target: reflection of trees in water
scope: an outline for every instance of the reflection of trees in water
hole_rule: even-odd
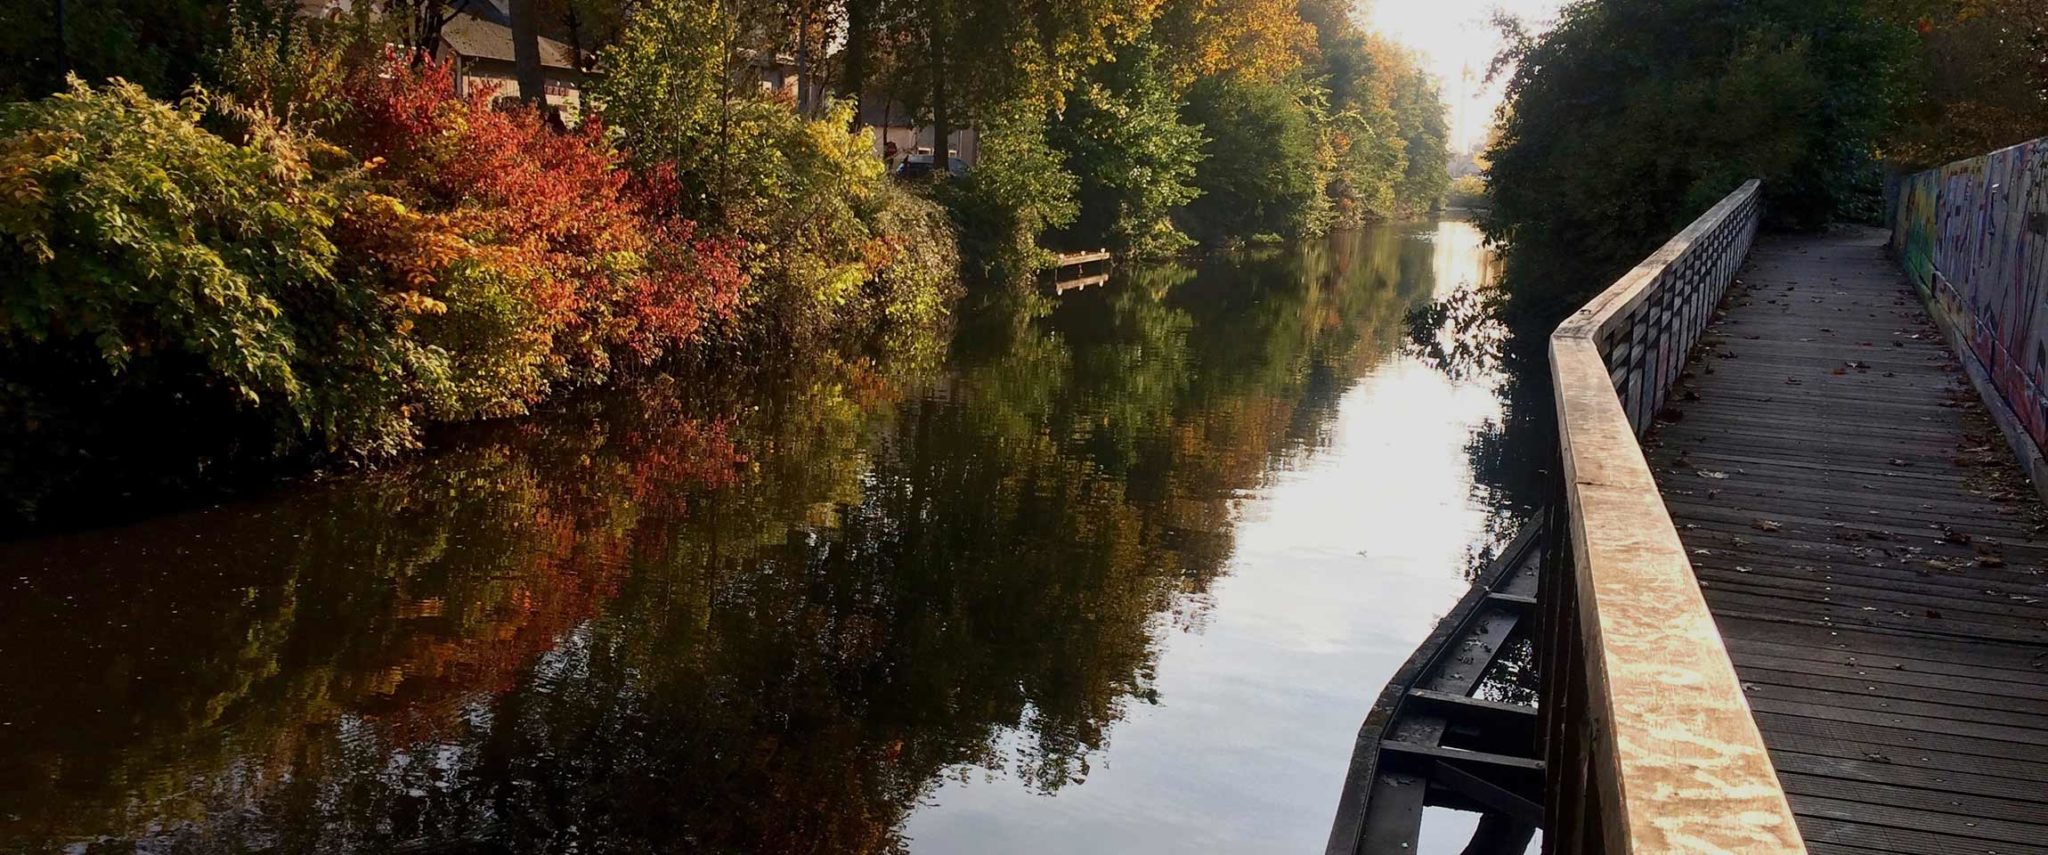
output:
[[[1476,434],[1467,449],[1478,483],[1491,494],[1489,504],[1498,510],[1491,524],[1498,541],[1504,542],[1555,489],[1557,442],[1547,351],[1549,335],[1563,319],[1622,272],[1584,256],[1571,248],[1550,246],[1532,235],[1504,255],[1496,280],[1479,288],[1463,289],[1412,312],[1408,319],[1410,348],[1445,372],[1457,378],[1493,378],[1503,406],[1503,419]]]
[[[0,836],[32,843],[146,837],[168,849],[346,850],[485,839],[527,848],[683,848],[702,851],[884,851],[899,848],[902,816],[951,769],[1002,768],[1047,793],[1082,779],[1127,704],[1157,702],[1153,667],[1161,634],[1199,622],[1205,594],[1230,559],[1236,498],[1288,461],[1320,446],[1341,390],[1398,339],[1405,310],[1432,287],[1412,248],[1386,232],[1295,250],[1134,272],[1129,286],[1081,294],[1043,320],[956,348],[953,368],[817,356],[766,382],[652,383],[538,419],[468,431],[444,453],[401,469],[104,533],[0,546],[0,563],[31,569],[35,583],[0,609],[0,650],[37,654],[0,678],[9,747],[0,750]]]

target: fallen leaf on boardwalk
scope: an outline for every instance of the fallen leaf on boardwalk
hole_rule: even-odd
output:
[[[1756,519],[1751,522],[1751,526],[1761,531],[1770,532],[1782,531],[1782,524],[1775,521],[1764,519]]]
[[[1994,555],[1982,555],[1977,560],[1978,566],[1989,568],[2000,568],[2005,566],[2006,562],[2002,557]]]
[[[1707,470],[1699,470],[1698,473],[1701,477],[1712,479],[1726,479],[1729,477],[1727,473],[1723,472]]]
[[[1785,382],[1788,385],[1801,385],[1803,381],[1793,378],[1788,377]]]

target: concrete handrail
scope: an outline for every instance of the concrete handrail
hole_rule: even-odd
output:
[[[1677,379],[1685,360],[1746,255],[1760,219],[1759,183],[1752,179],[1564,322],[1551,336],[1550,350],[1563,462],[1569,541],[1559,608],[1576,610],[1558,620],[1568,651],[1555,690],[1577,695],[1545,703],[1562,720],[1551,730],[1552,822],[1553,851],[1799,853],[1805,847],[1727,652],[1638,441]]]

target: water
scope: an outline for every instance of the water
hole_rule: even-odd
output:
[[[646,384],[523,421],[464,431],[409,465],[106,528],[0,543],[0,850],[333,851],[1069,852],[1314,851],[1323,845],[1357,726],[1383,682],[1462,592],[1473,559],[1499,540],[1508,514],[1474,471],[1473,440],[1503,416],[1496,378],[1440,372],[1407,352],[1408,309],[1486,279],[1493,269],[1468,224],[1377,228],[1301,248],[1125,272],[1110,287],[1066,296],[1049,318],[969,321],[952,347],[880,361],[817,357],[772,380]]]

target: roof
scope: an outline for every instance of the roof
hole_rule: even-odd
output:
[[[515,61],[511,31],[507,25],[486,19],[468,11],[457,14],[443,26],[441,37],[454,52],[466,58],[499,60],[509,62]],[[573,50],[563,42],[540,36],[539,43],[543,67],[573,70],[577,68]]]

